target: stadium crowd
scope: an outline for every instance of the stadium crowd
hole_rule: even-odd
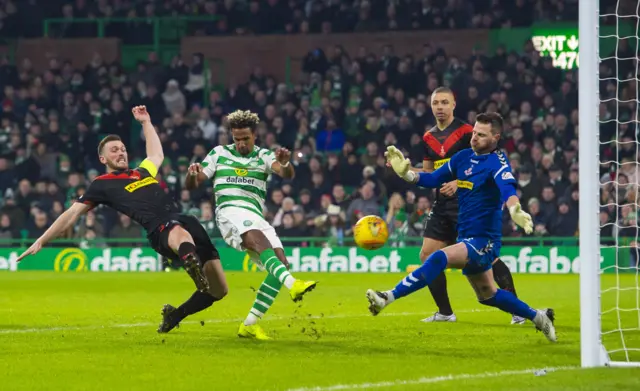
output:
[[[43,33],[43,20],[49,18],[69,19],[78,18],[121,18],[107,25],[104,32],[106,36],[122,38],[125,44],[150,44],[153,39],[152,25],[143,21],[123,21],[136,18],[190,16],[217,16],[216,22],[198,21],[189,24],[188,32],[193,35],[222,35],[360,32],[437,29],[529,27],[533,21],[577,21],[577,0],[484,0],[480,1],[456,0],[258,0],[105,0],[0,0],[0,37],[40,37]],[[95,24],[60,23],[50,33],[52,37],[91,37],[97,35],[98,30]]]
[[[419,236],[424,219],[431,209],[432,191],[411,189],[386,167],[383,153],[387,145],[397,145],[416,165],[423,160],[422,134],[435,123],[429,104],[430,92],[440,85],[450,86],[457,96],[456,116],[471,123],[480,111],[499,111],[506,121],[503,143],[519,183],[522,204],[535,219],[535,235],[575,237],[578,227],[578,125],[576,72],[555,69],[550,59],[541,58],[529,41],[518,54],[500,48],[491,56],[479,48],[466,58],[451,56],[437,46],[425,45],[421,53],[396,53],[391,45],[374,54],[364,47],[357,53],[348,53],[338,46],[327,52],[312,48],[304,61],[305,81],[289,86],[257,69],[246,83],[204,96],[206,77],[201,55],[195,52],[193,66],[187,68],[177,56],[170,64],[160,64],[152,52],[149,63],[127,74],[118,63],[107,64],[96,54],[90,64],[72,64],[62,59],[52,59],[48,71],[36,74],[28,58],[15,66],[5,57],[0,65],[2,115],[0,129],[0,239],[37,238],[102,170],[95,151],[100,137],[112,133],[121,135],[128,145],[131,162],[141,161],[145,144],[129,110],[133,105],[146,104],[162,140],[166,158],[158,177],[165,189],[174,196],[184,212],[195,214],[215,237],[211,188],[203,187],[191,193],[183,188],[188,164],[202,160],[213,146],[232,142],[223,115],[238,108],[254,110],[263,120],[257,130],[259,145],[269,148],[283,146],[292,149],[297,175],[291,182],[271,177],[266,214],[282,237],[329,237],[329,243],[341,244],[348,237],[351,224],[365,214],[383,215],[392,230],[391,245],[402,246],[406,237]],[[512,1],[474,2],[475,11],[464,1],[293,1],[278,24],[257,32],[280,32],[300,11],[311,32],[323,28],[326,20],[342,23],[336,15],[369,16],[379,29],[392,10],[403,19],[398,25],[407,28],[462,28],[479,23],[497,26],[526,24],[525,17],[575,19],[577,1]],[[602,209],[603,236],[611,236],[616,228],[624,236],[637,237],[637,186],[615,186],[615,165],[606,165],[604,204],[626,199],[630,203],[619,210],[614,204]],[[65,236],[82,241],[104,238],[140,238],[141,230],[130,219],[105,208],[97,208]],[[252,26],[253,19],[234,9],[245,3],[238,1],[173,1],[155,2],[154,12],[170,12],[190,7],[225,14],[228,29]],[[99,1],[93,4],[78,0],[72,6],[73,16],[101,15],[108,11],[130,14],[134,1]],[[620,177],[637,184],[636,145],[630,142],[616,150],[618,144],[603,144],[601,154],[614,158],[617,151],[631,164],[622,165]],[[20,16],[25,7],[38,7],[42,1],[32,0],[18,3],[4,0],[2,29],[14,28],[21,23],[9,19]],[[609,121],[601,127],[602,141],[636,139],[632,128]],[[615,111],[613,105],[601,104],[601,118],[636,119],[634,109]],[[615,95],[616,87],[635,97],[635,86],[602,81],[601,91]],[[63,1],[46,1],[38,16],[60,11]],[[506,218],[504,236],[517,237],[523,234]],[[285,2],[272,0],[258,6],[285,9]],[[344,31],[359,30],[361,22],[340,25]],[[612,66],[603,63],[600,74],[611,72]],[[151,2],[134,2],[146,12]],[[258,2],[249,2],[248,9],[252,13]]]

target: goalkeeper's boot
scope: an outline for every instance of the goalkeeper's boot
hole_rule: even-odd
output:
[[[295,280],[290,290],[290,295],[291,299],[295,302],[302,300],[305,294],[311,291],[316,288],[317,282],[315,281],[311,281]]]
[[[542,310],[538,310],[536,315],[533,320],[533,322],[537,330],[542,332],[549,341],[553,342],[557,341],[554,323],[555,319],[555,313],[553,309],[546,309]]]
[[[435,314],[420,321],[428,323],[433,322],[456,322],[457,318],[455,314],[453,313],[450,315],[444,315],[438,312],[435,313]]]
[[[184,259],[184,268],[185,270],[195,283],[198,290],[202,292],[207,292],[209,289],[209,283],[200,267],[198,260],[194,254],[188,254]]]
[[[159,333],[166,333],[170,332],[173,328],[179,328],[179,323],[180,321],[176,315],[176,308],[169,304],[163,306],[161,314],[163,316],[163,320],[159,327],[157,331]]]
[[[376,291],[370,289],[366,291],[366,296],[369,302],[369,306],[368,308],[372,315],[377,316],[390,302],[388,294],[389,293]]]
[[[272,340],[272,338],[268,336],[264,330],[257,324],[247,326],[241,323],[238,332],[238,337],[242,338],[246,338],[259,340],[264,341],[268,340]]]
[[[515,315],[512,316],[511,324],[514,325],[521,325],[525,323],[526,322],[526,318],[525,318]]]

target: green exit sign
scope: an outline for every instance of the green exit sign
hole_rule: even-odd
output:
[[[573,69],[579,67],[579,41],[577,29],[547,30],[535,31],[535,28],[531,39],[536,50],[544,57],[552,57],[555,68],[566,69]]]

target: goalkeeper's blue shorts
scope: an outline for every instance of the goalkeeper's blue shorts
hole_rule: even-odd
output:
[[[467,248],[468,254],[468,262],[462,271],[464,275],[470,275],[479,274],[491,269],[493,263],[495,259],[499,258],[501,245],[501,241],[495,241],[491,239],[482,237],[475,237],[471,238],[458,238],[458,242],[464,243]]]

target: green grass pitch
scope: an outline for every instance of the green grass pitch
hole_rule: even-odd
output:
[[[300,305],[292,303],[285,289],[261,325],[277,340],[262,343],[236,338],[237,327],[254,301],[254,291],[264,276],[260,273],[228,273],[230,295],[206,311],[192,317],[179,328],[164,336],[156,333],[161,306],[166,303],[179,304],[193,292],[192,284],[184,272],[158,273],[70,273],[22,272],[0,273],[0,389],[9,391],[30,390],[173,390],[316,390],[321,391],[359,389],[392,390],[640,390],[640,369],[609,369],[581,370],[579,348],[579,290],[578,275],[515,275],[518,294],[533,307],[554,306],[557,316],[558,344],[551,344],[530,325],[512,326],[508,315],[478,304],[465,279],[458,273],[449,274],[450,295],[459,320],[456,324],[425,324],[418,321],[435,310],[427,289],[395,303],[378,317],[369,316],[364,295],[367,288],[390,288],[401,278],[401,274],[298,274],[302,278],[320,280],[319,286]],[[604,331],[620,328],[630,331],[605,334],[607,349],[632,348],[640,348],[639,314],[637,310],[640,298],[635,275],[603,276],[603,289],[615,286],[632,289],[603,293],[603,309],[623,308],[603,315]],[[534,376],[534,369],[559,368],[542,376]],[[640,361],[640,351],[631,351],[631,358]],[[613,357],[621,361],[626,357],[622,351]]]

